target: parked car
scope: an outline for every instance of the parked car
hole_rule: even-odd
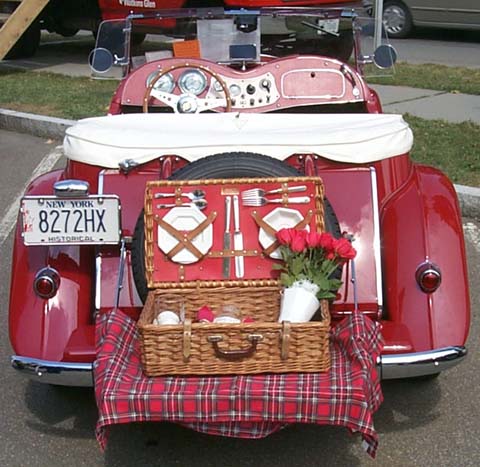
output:
[[[17,371],[40,382],[62,385],[92,385],[92,366],[96,357],[94,326],[96,317],[118,307],[137,319],[149,290],[145,268],[144,196],[146,183],[157,180],[223,179],[267,177],[321,176],[325,187],[325,227],[336,236],[348,231],[357,249],[355,287],[350,286],[351,272],[343,271],[344,283],[330,307],[333,323],[357,310],[381,324],[385,345],[378,363],[383,379],[434,375],[464,360],[470,320],[469,296],[462,225],[455,190],[446,176],[437,169],[415,163],[409,156],[413,134],[400,115],[383,114],[378,96],[361,75],[367,65],[380,60],[382,67],[391,66],[389,45],[374,51],[360,50],[361,40],[355,35],[355,64],[344,63],[333,55],[301,54],[304,36],[321,45],[325,37],[337,38],[341,21],[350,21],[353,34],[360,34],[354,9],[326,8],[253,11],[193,10],[137,14],[120,21],[103,22],[91,63],[97,74],[106,75],[113,64],[122,68],[125,75],[111,101],[109,115],[83,120],[68,130],[64,143],[66,167],[42,175],[32,182],[24,195],[14,238],[9,315],[10,338],[14,353],[10,361]],[[134,23],[159,21],[167,40],[141,53],[129,46]],[[275,57],[276,45],[289,38],[293,53]]]
[[[422,26],[438,28],[445,28],[471,30],[480,30],[480,10],[477,0],[459,0],[455,1],[443,0],[384,0],[383,9],[383,18],[386,30],[390,38],[403,38],[409,36],[415,26]],[[367,0],[366,4],[367,8],[371,10],[375,2],[371,0]]]

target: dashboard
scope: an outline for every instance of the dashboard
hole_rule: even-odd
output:
[[[221,111],[225,104],[225,89],[230,96],[232,110],[244,112],[270,111],[282,108],[327,103],[336,103],[359,102],[366,100],[367,89],[361,77],[351,68],[334,59],[312,56],[297,56],[276,59],[245,69],[231,67],[199,59],[194,60],[177,58],[164,59],[147,63],[132,72],[125,80],[120,99],[122,106],[142,106],[147,96],[149,108],[170,106],[175,112],[208,110]],[[193,103],[182,107],[178,102],[189,98]],[[154,82],[147,95],[146,90]]]

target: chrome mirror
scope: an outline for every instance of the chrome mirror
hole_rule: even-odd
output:
[[[95,48],[90,52],[89,61],[90,66],[93,71],[97,73],[105,73],[109,71],[112,67],[114,63],[114,58],[112,54],[108,49],[104,48]]]
[[[397,59],[397,53],[395,49],[392,45],[388,44],[383,44],[385,45],[381,45],[375,49],[373,57],[373,61],[377,67],[383,69],[387,69],[392,67],[395,63]]]

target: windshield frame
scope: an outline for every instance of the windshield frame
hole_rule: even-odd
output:
[[[373,52],[369,55],[362,55],[359,37],[362,33],[362,27],[355,24],[356,19],[360,16],[360,11],[359,6],[362,2],[352,2],[316,7],[269,7],[252,9],[215,7],[211,8],[187,8],[149,11],[142,13],[129,14],[124,20],[110,20],[124,25],[122,29],[124,37],[122,53],[112,53],[113,65],[122,67],[122,77],[128,75],[134,67],[131,54],[132,48],[132,35],[137,27],[139,22],[150,23],[158,21],[159,32],[162,27],[162,23],[167,24],[172,21],[185,19],[198,20],[238,18],[256,16],[261,18],[266,17],[277,19],[285,17],[313,17],[319,20],[326,20],[337,19],[351,21],[351,26],[354,44],[354,52],[352,56],[354,62],[353,67],[362,74],[365,64],[372,63]],[[376,29],[379,23],[372,17],[372,27],[376,38],[378,35]],[[98,48],[101,32],[101,26],[97,43]]]

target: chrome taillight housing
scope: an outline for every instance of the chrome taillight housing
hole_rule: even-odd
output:
[[[441,283],[442,278],[441,273],[439,267],[432,263],[427,261],[418,266],[416,272],[416,280],[421,290],[426,293],[432,293],[437,290]]]
[[[60,283],[60,277],[58,273],[54,268],[46,267],[39,270],[34,278],[33,287],[35,294],[41,298],[45,299],[49,299],[55,296],[58,290]]]

